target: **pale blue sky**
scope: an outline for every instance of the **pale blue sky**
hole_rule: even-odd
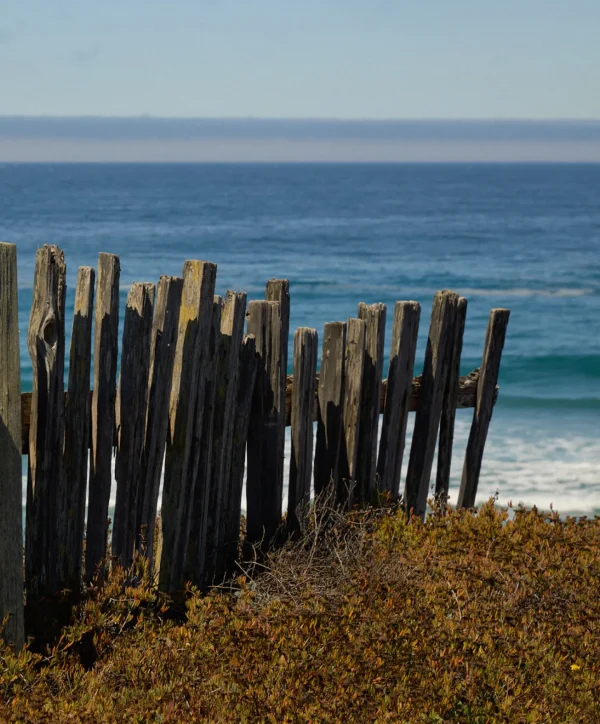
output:
[[[0,115],[213,116],[369,118],[600,118],[600,0],[306,0],[0,0]]]

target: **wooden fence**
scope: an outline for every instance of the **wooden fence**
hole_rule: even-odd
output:
[[[64,386],[66,266],[62,250],[48,245],[38,249],[27,343],[33,366],[33,392],[21,395],[20,386],[16,246],[0,243],[0,605],[0,618],[8,616],[4,635],[19,646],[23,640],[23,591],[30,605],[67,587],[77,591],[112,559],[129,566],[136,551],[151,558],[161,591],[180,591],[186,580],[203,587],[232,572],[239,554],[243,483],[246,458],[246,540],[268,546],[283,532],[292,535],[300,529],[313,492],[317,495],[332,484],[336,502],[344,507],[372,501],[383,491],[418,516],[425,515],[436,444],[439,439],[435,494],[447,499],[456,408],[474,408],[457,505],[474,506],[486,437],[497,392],[497,379],[509,312],[502,309],[491,310],[481,368],[459,379],[459,369],[467,301],[449,290],[435,294],[422,375],[412,378],[421,310],[417,301],[395,303],[388,376],[382,379],[386,306],[359,304],[357,318],[325,324],[319,372],[317,330],[299,327],[293,335],[293,375],[287,376],[290,300],[288,280],[268,280],[264,300],[246,302],[246,294],[229,291],[224,298],[215,295],[216,265],[207,262],[185,261],[182,278],[161,276],[158,285],[134,283],[127,297],[122,340],[120,378],[117,385],[120,263],[117,256],[100,253],[97,272],[82,266],[77,277],[67,390]],[[21,503],[21,453],[29,455],[24,566]],[[404,489],[400,488],[408,414],[414,410],[416,417]],[[287,511],[283,511],[285,426],[292,425]],[[113,525],[109,536],[109,506],[114,452],[117,489]],[[157,510],[164,459],[164,482],[161,509]]]

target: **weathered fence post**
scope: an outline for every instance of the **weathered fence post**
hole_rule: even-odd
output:
[[[246,294],[227,291],[220,329],[220,345],[217,366],[216,396],[214,428],[213,465],[211,472],[210,501],[208,507],[208,518],[206,556],[206,581],[210,583],[221,580],[225,570],[225,540],[226,512],[229,506],[231,467],[235,418],[238,413],[236,406],[237,387],[239,382],[239,367],[244,331],[246,304]]]
[[[280,470],[283,464],[280,458],[281,422],[285,414],[285,386],[282,390],[281,357],[281,329],[280,306],[278,302],[262,301],[250,301],[246,315],[248,333],[256,338],[257,368],[248,438],[247,498],[247,538],[250,543],[263,542],[268,547],[281,523],[282,509],[282,488],[280,484]]]
[[[360,302],[358,309],[358,318],[366,322],[365,343],[365,360],[363,376],[362,394],[360,406],[360,429],[356,473],[357,486],[355,491],[358,501],[371,501],[376,488],[376,479],[377,449],[383,362],[386,315],[386,306],[382,304],[368,305]]]
[[[405,491],[405,506],[407,511],[421,517],[425,516],[429,485],[447,377],[450,371],[450,355],[454,338],[454,321],[458,300],[458,295],[448,290],[435,294],[425,358],[419,407],[416,413]]]
[[[412,388],[414,365],[421,309],[419,303],[414,301],[398,301],[395,306],[384,412],[377,467],[380,491],[389,493],[394,501],[398,499],[402,464],[405,444],[408,415]]]
[[[302,520],[307,513],[309,501],[312,471],[313,431],[313,418],[315,394],[315,381],[318,347],[318,338],[317,331],[310,328],[302,327],[295,330],[294,341],[293,379],[291,418],[291,452],[288,497],[287,529],[294,534],[299,531]]]
[[[339,476],[340,451],[343,435],[344,368],[346,345],[346,322],[332,322],[325,324],[323,337],[321,366],[319,375],[317,415],[318,419],[314,468],[314,479],[315,497],[320,495],[332,484],[337,491]]]
[[[236,411],[232,441],[231,462],[229,477],[229,493],[225,510],[225,524],[224,539],[226,571],[233,573],[237,558],[240,538],[241,504],[246,454],[246,450],[250,415],[257,367],[256,345],[254,336],[246,335],[243,340],[239,360],[238,382],[236,397],[234,402]]]
[[[448,499],[456,409],[459,385],[460,365],[467,308],[467,300],[461,296],[458,301],[454,324],[454,332],[450,360],[450,368],[444,395],[440,425],[438,448],[438,460],[435,496],[444,506]]]
[[[365,353],[365,339],[366,325],[364,321],[356,318],[348,318],[344,371],[343,433],[340,460],[340,473],[337,490],[337,502],[349,507],[353,505],[354,491],[356,483],[356,468],[360,431],[359,425],[361,414],[360,409]]]
[[[470,508],[474,506],[486,439],[493,410],[495,393],[501,359],[510,313],[508,309],[493,309],[490,314],[487,330],[484,350],[477,390],[477,395],[473,419],[467,446],[460,489],[457,504],[458,508]]]
[[[206,554],[208,521],[211,510],[213,448],[215,444],[214,431],[216,388],[218,381],[217,365],[221,346],[220,332],[223,303],[222,296],[215,296],[209,332],[204,383],[203,415],[199,459],[192,505],[187,555],[186,559],[185,578],[198,586],[203,585]]]
[[[68,391],[65,406],[65,437],[63,459],[64,483],[62,493],[60,518],[63,522],[63,534],[60,546],[60,557],[59,562],[61,583],[76,591],[80,588],[81,580],[88,467],[90,428],[90,390],[91,348],[95,271],[90,267],[80,267],[77,279],[71,340]]]
[[[29,600],[55,593],[60,585],[58,572],[59,534],[59,501],[62,496],[60,488],[62,484],[62,457],[64,438],[64,319],[66,284],[66,269],[63,252],[55,246],[46,245],[37,251],[32,305],[28,333],[28,349],[32,361],[33,385],[29,440],[29,460],[26,519],[26,581]]]
[[[189,534],[189,529],[199,455],[203,412],[206,351],[212,315],[216,270],[216,265],[199,261],[186,261],[184,266],[182,298],[179,317],[177,343],[173,371],[161,517],[162,540],[159,575],[159,586],[162,591],[173,592],[182,584]]]
[[[120,380],[117,393],[116,417],[118,438],[115,465],[115,475],[117,486],[112,539],[112,555],[117,558],[122,566],[128,567],[132,564],[136,533],[136,517],[138,498],[138,487],[146,424],[151,340],[155,286],[149,283],[134,283],[128,295],[125,312],[122,344]]]
[[[154,534],[161,475],[163,467],[169,417],[169,408],[174,360],[176,348],[178,324],[183,282],[180,277],[160,276],[153,323],[150,358],[148,405],[144,447],[139,477],[138,507],[136,529],[138,550],[152,560],[154,549]]]
[[[24,639],[22,511],[22,436],[18,307],[17,263],[16,245],[0,242],[0,572],[0,621],[8,618],[3,634],[6,640],[18,650],[23,646]]]
[[[120,265],[118,256],[100,252],[98,263],[98,272],[94,321],[95,325],[94,340],[94,390],[92,398],[91,424],[92,428],[86,546],[86,578],[91,579],[106,555],[108,527],[108,512],[112,475],[111,466],[115,424],[116,375],[118,351],[118,333]]]

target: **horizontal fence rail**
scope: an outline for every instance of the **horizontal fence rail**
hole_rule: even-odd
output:
[[[162,592],[180,597],[189,581],[203,590],[235,573],[239,559],[302,533],[311,505],[318,505],[322,494],[340,508],[377,502],[381,494],[402,502],[408,514],[424,517],[433,474],[437,500],[447,502],[456,409],[473,408],[474,415],[464,460],[458,506],[473,507],[493,408],[498,395],[498,376],[509,310],[491,310],[481,367],[460,378],[459,372],[468,301],[451,291],[435,294],[422,373],[414,376],[415,355],[422,311],[417,301],[395,303],[388,370],[384,371],[386,305],[359,303],[356,317],[325,324],[323,332],[304,326],[293,333],[293,375],[287,375],[290,334],[290,285],[288,279],[269,279],[263,299],[247,301],[244,291],[215,296],[216,264],[186,260],[181,276],[133,284],[126,300],[122,340],[118,339],[120,262],[116,255],[100,253],[97,268],[82,267],[78,273],[73,320],[65,319],[66,261],[59,247],[47,245],[37,251],[32,308],[27,338],[33,369],[33,392],[20,392],[16,246],[0,243],[0,565],[0,620],[8,617],[3,636],[19,648],[25,637],[23,601],[29,608],[68,589],[79,593],[85,580],[101,583],[111,565],[130,566],[137,555],[145,556]],[[21,454],[27,455],[28,471],[25,547],[21,527]],[[404,490],[401,483],[408,414],[416,413]],[[291,426],[291,454],[288,480],[284,476],[285,426]],[[68,383],[64,383],[66,326],[72,324]],[[112,527],[108,516],[114,464],[117,502]],[[284,489],[288,490],[288,511],[283,511]],[[437,472],[432,470],[436,445],[438,449]],[[158,503],[161,478],[164,482],[161,508]]]

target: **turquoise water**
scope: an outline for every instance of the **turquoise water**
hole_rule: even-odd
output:
[[[268,277],[287,276],[291,283],[291,326],[315,326],[320,334],[325,322],[355,315],[358,301],[388,304],[388,348],[395,300],[416,299],[424,306],[416,371],[422,364],[431,300],[436,289],[451,288],[469,298],[462,371],[479,366],[489,308],[503,305],[512,311],[500,377],[501,390],[490,432],[480,484],[480,499],[497,492],[501,503],[521,501],[566,513],[600,512],[600,165],[0,165],[0,239],[18,244],[23,390],[31,389],[31,366],[25,343],[36,247],[49,242],[64,249],[68,272],[68,327],[78,265],[95,265],[99,250],[121,256],[122,309],[132,281],[156,281],[161,274],[179,274],[186,258],[208,259],[218,264],[217,290],[246,290],[250,298],[261,298]],[[452,493],[455,500],[471,413],[458,411]]]

